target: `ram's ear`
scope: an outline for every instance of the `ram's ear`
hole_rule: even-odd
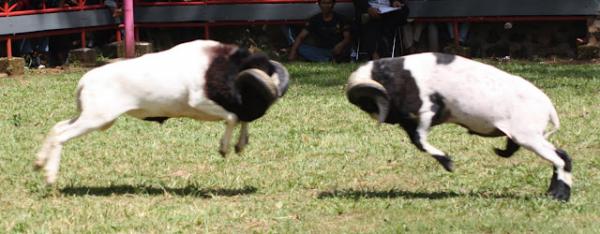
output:
[[[252,55],[248,49],[243,47],[239,47],[230,55],[230,59],[241,61],[246,58]]]
[[[385,89],[378,83],[374,81],[370,80],[369,81],[359,82],[351,84],[347,87],[346,94],[349,102],[357,106],[366,112],[372,115],[381,123],[385,122],[389,113],[389,98]]]

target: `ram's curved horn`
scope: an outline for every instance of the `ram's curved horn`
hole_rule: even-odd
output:
[[[270,60],[271,64],[275,67],[274,72],[271,77],[271,78],[277,87],[279,97],[282,97],[287,91],[289,83],[289,74],[286,68],[280,63],[276,61],[272,60]]]
[[[385,121],[389,113],[389,98],[386,89],[379,83],[370,79],[360,79],[362,80],[351,79],[348,84],[346,90],[346,94],[349,101],[371,115],[381,123]]]
[[[266,101],[270,103],[274,102],[279,96],[278,93],[278,88],[276,84],[270,76],[262,70],[253,68],[241,71],[238,75],[235,82],[236,87],[243,92],[246,88],[252,89],[253,93],[262,97]]]

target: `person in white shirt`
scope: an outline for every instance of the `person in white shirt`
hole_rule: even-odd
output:
[[[377,59],[383,57],[389,57],[391,53],[393,35],[400,26],[406,23],[409,12],[409,10],[406,4],[406,0],[353,0],[354,7],[356,12],[355,18],[358,24],[361,43],[361,50],[366,51],[370,59]]]

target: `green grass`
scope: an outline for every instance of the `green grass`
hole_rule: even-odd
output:
[[[433,129],[429,142],[452,155],[455,161],[455,173],[447,173],[429,156],[416,150],[398,126],[378,125],[366,115],[346,101],[343,87],[355,64],[323,65],[301,63],[287,64],[293,78],[289,93],[271,108],[266,116],[250,125],[250,144],[242,155],[233,154],[224,159],[218,153],[218,142],[224,130],[224,124],[219,122],[198,122],[187,119],[170,119],[163,126],[126,117],[120,119],[107,132],[96,132],[69,142],[64,148],[58,185],[50,190],[44,187],[42,174],[32,171],[32,163],[43,139],[54,123],[75,116],[74,90],[82,72],[43,75],[29,73],[24,80],[0,79],[0,233],[36,232],[77,233],[129,232],[152,233],[192,232],[363,233],[405,233],[597,233],[600,228],[600,69],[597,65],[564,65],[518,62],[494,64],[529,79],[546,92],[554,102],[561,118],[562,129],[550,139],[553,143],[569,152],[574,161],[574,185],[571,202],[563,203],[549,199],[545,194],[551,174],[551,165],[524,149],[508,160],[495,156],[491,149],[505,145],[502,138],[482,138],[466,134],[464,129],[451,125],[444,125]]]

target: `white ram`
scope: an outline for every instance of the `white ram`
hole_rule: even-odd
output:
[[[495,149],[496,154],[505,157],[509,157],[522,146],[552,163],[555,168],[548,192],[554,199],[569,201],[572,183],[571,160],[565,151],[556,147],[545,139],[559,127],[559,120],[555,109],[550,99],[540,90],[523,78],[510,74],[488,65],[458,56],[438,53],[423,53],[402,57],[370,61],[351,74],[346,90],[349,101],[381,122],[400,125],[407,133],[411,141],[417,148],[430,154],[448,171],[452,171],[452,162],[447,154],[428,143],[427,136],[430,127],[444,123],[455,123],[468,129],[469,133],[488,137],[507,136],[507,145],[505,150]],[[549,121],[555,126],[552,131],[544,133]]]
[[[186,117],[202,121],[212,121],[225,120],[226,129],[220,143],[220,152],[224,157],[228,152],[233,130],[237,124],[241,122],[240,135],[235,148],[239,154],[248,142],[248,123],[262,116],[272,104],[287,91],[289,76],[287,70],[279,63],[268,59],[264,54],[258,53],[252,54],[248,50],[235,46],[207,40],[198,40],[178,45],[168,50],[110,64],[90,70],[80,80],[77,89],[77,105],[80,113],[76,118],[59,122],[51,130],[38,153],[35,167],[44,169],[46,182],[50,184],[56,182],[62,148],[67,141],[95,130],[109,128],[120,115],[127,114],[136,118],[163,123],[167,118]]]

